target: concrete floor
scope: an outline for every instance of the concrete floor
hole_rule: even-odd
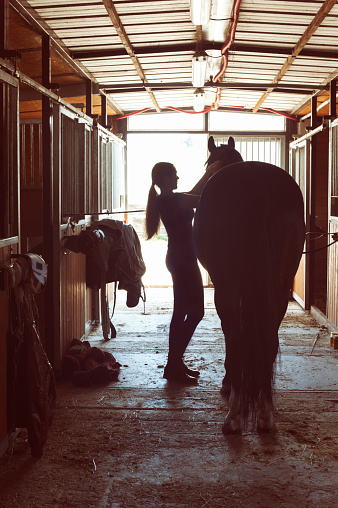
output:
[[[92,345],[109,350],[122,365],[118,388],[163,388],[168,384],[162,377],[168,346],[168,336],[172,307],[172,288],[147,288],[145,309],[141,300],[137,308],[129,309],[125,306],[126,293],[118,290],[115,314],[112,320],[117,330],[117,338],[107,342],[103,342],[100,327],[88,337]],[[287,314],[282,324],[279,335],[281,356],[276,365],[276,390],[311,390],[322,391],[338,390],[338,353],[330,347],[330,338],[325,327],[321,326],[302,309],[296,302],[292,301],[289,305]],[[217,389],[221,384],[224,373],[223,365],[225,352],[224,339],[219,320],[214,304],[214,289],[205,288],[205,317],[199,325],[187,350],[185,358],[188,365],[201,371],[201,375],[198,385],[201,389],[208,388]]]
[[[59,381],[57,389],[58,399],[56,411],[42,459],[32,460],[24,434],[14,447],[12,455],[0,464],[0,508],[54,507],[129,508],[175,508],[179,507],[246,508],[316,508],[337,507],[338,475],[338,351],[331,349],[328,332],[295,303],[291,301],[280,331],[281,356],[277,368],[275,400],[276,433],[260,436],[250,425],[242,436],[224,436],[221,431],[228,402],[222,397],[219,390],[223,376],[224,342],[219,320],[214,307],[212,289],[205,289],[206,314],[196,331],[186,355],[187,364],[202,371],[197,386],[189,387],[170,386],[162,376],[167,354],[168,334],[172,305],[172,289],[164,289],[147,289],[145,314],[142,301],[134,310],[125,307],[126,293],[118,290],[118,300],[113,321],[117,331],[117,338],[104,343],[100,328],[89,336],[90,344],[109,350],[122,366],[118,381],[103,386],[75,387],[68,381]]]

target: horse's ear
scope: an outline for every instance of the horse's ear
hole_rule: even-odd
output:
[[[208,148],[210,153],[212,153],[216,148],[216,147],[213,136],[210,136],[208,140]]]
[[[232,148],[235,148],[235,143],[234,138],[230,136],[228,140],[228,146]]]

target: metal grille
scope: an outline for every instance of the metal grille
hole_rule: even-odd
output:
[[[105,132],[98,130],[94,140],[95,146],[97,143],[97,150],[96,167],[94,167],[94,175],[97,175],[98,181],[98,194],[97,213],[105,210],[110,211],[119,209],[123,205],[124,197],[124,146],[119,144],[115,137],[109,135]]]
[[[284,161],[282,156],[283,152],[284,138],[280,136],[269,137],[265,136],[233,136],[236,150],[241,154],[244,161],[259,161],[268,163],[283,167],[284,165]],[[214,135],[215,144],[218,146],[221,144],[228,144],[228,136],[220,136]]]
[[[62,215],[65,217],[76,215],[85,214],[86,191],[85,182],[86,167],[85,158],[85,129],[84,124],[78,124],[77,120],[72,119],[62,113],[61,118],[61,158],[62,186]]]

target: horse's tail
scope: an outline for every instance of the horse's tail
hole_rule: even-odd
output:
[[[250,251],[250,256],[242,257],[245,261],[240,272],[240,292],[237,304],[239,311],[240,377],[240,403],[242,407],[243,415],[247,418],[250,412],[255,416],[257,412],[260,394],[264,393],[265,400],[269,400],[272,408],[273,401],[272,394],[274,383],[274,366],[279,347],[278,329],[287,309],[290,292],[300,259],[304,241],[304,227],[301,195],[295,191],[293,200],[291,191],[289,207],[272,219],[270,214],[266,214],[256,231],[250,233],[246,243]]]
[[[269,234],[263,227],[249,236],[247,243],[250,249],[250,256],[242,257],[243,261],[239,276],[239,285],[238,300],[236,304],[238,311],[238,338],[239,372],[240,376],[239,385],[239,391],[241,411],[246,421],[250,412],[255,417],[258,408],[259,398],[262,391],[269,397],[272,393],[274,381],[274,363],[278,350],[279,306],[279,290],[276,278],[276,273],[274,245]]]

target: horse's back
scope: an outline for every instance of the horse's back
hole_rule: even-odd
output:
[[[235,210],[243,213],[258,214],[263,212],[263,207],[269,206],[269,211],[274,210],[278,213],[283,209],[291,208],[301,214],[303,211],[303,205],[301,193],[299,187],[289,174],[279,167],[266,163],[251,161],[246,162],[240,162],[226,166],[216,173],[207,183],[203,191],[201,199],[200,207],[201,209],[206,201],[209,207],[211,204],[214,209],[223,209],[228,212]]]
[[[293,260],[290,265],[290,272],[294,272],[298,265],[304,241],[304,213],[302,194],[296,182],[283,169],[270,164],[258,162],[239,162],[223,168],[209,180],[203,191],[195,220],[195,236],[200,260],[209,272],[212,278],[223,275],[231,276],[233,270],[240,270],[245,265],[255,263],[255,255],[264,255],[257,248],[274,250],[274,263],[280,262],[287,265]]]

